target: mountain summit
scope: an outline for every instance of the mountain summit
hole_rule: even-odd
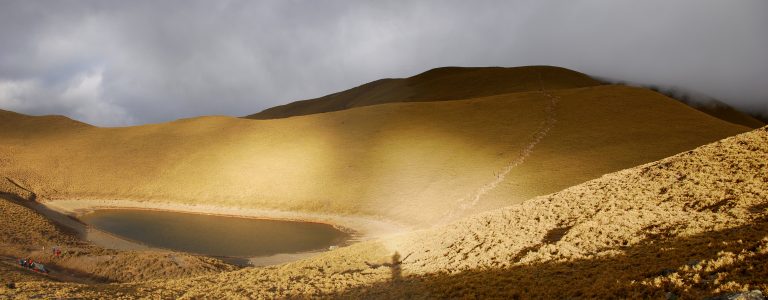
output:
[[[584,87],[600,85],[600,82],[584,74],[560,67],[546,66],[525,66],[512,68],[492,67],[448,67],[436,68],[408,78],[398,79],[381,79],[347,90],[318,98],[300,101],[270,108],[258,113],[246,117],[253,119],[271,119],[342,110],[349,108],[396,102],[420,102],[464,99],[520,92],[529,92],[543,89],[552,90]]]

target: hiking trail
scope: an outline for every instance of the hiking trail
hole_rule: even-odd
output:
[[[545,110],[545,118],[533,134],[529,143],[519,152],[518,156],[504,167],[500,172],[496,172],[495,178],[468,195],[456,201],[455,206],[446,213],[443,218],[444,223],[450,221],[454,216],[475,206],[479,203],[482,197],[496,188],[500,183],[504,181],[510,172],[515,168],[523,163],[530,156],[537,144],[546,137],[557,121],[556,110],[560,97],[552,94],[545,89],[541,77],[539,73],[539,79],[540,89],[537,91],[548,98]]]

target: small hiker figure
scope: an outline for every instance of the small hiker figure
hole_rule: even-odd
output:
[[[61,255],[61,250],[60,248],[56,248],[55,252],[55,256],[58,257],[62,256]]]
[[[23,267],[25,268],[32,269],[34,268],[34,263],[32,259],[31,258],[28,258],[24,259],[19,259],[19,264]]]

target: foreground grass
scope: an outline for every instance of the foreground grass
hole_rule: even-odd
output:
[[[547,196],[538,197],[521,204],[472,216],[451,224],[379,240],[360,243],[305,260],[269,268],[252,268],[204,276],[113,285],[81,285],[35,282],[22,283],[23,290],[3,292],[16,296],[43,295],[72,297],[267,298],[300,297],[401,298],[541,297],[545,298],[592,297],[602,298],[619,297],[639,298],[656,297],[698,298],[755,289],[768,293],[768,177],[764,171],[768,160],[768,126],[656,162],[610,174]]]

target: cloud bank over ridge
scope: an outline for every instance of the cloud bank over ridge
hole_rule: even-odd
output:
[[[166,121],[184,117],[215,114],[241,116],[287,102],[321,96],[381,78],[410,76],[437,66],[479,66],[558,65],[602,77],[641,83],[674,86],[708,95],[741,109],[768,114],[768,59],[768,36],[763,32],[768,26],[768,2],[757,0],[610,1],[582,0],[565,3],[552,1],[224,1],[69,1],[65,2],[5,1],[0,4],[0,108],[32,114],[61,114],[96,125],[117,126]]]

